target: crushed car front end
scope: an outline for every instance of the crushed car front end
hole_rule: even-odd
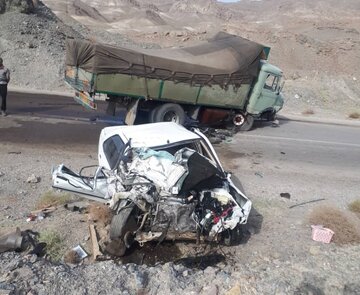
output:
[[[157,123],[135,126],[121,126],[104,128],[100,135],[99,148],[99,165],[93,179],[84,177],[73,172],[64,166],[60,166],[53,171],[53,187],[69,190],[78,193],[82,193],[91,198],[100,198],[102,202],[108,203],[115,213],[110,229],[111,242],[123,245],[123,251],[110,254],[123,255],[134,240],[141,244],[153,240],[197,240],[218,241],[226,237],[229,241],[236,237],[240,225],[246,223],[251,209],[251,201],[232,183],[230,174],[224,171],[214,150],[209,141],[198,130],[190,131],[174,123]]]

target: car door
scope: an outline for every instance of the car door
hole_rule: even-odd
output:
[[[103,167],[97,167],[93,176],[86,176],[82,175],[83,168],[78,174],[74,172],[62,164],[55,168],[52,172],[52,187],[76,193],[84,194],[90,199],[102,202],[106,202],[107,190],[108,185],[107,176],[102,168]]]

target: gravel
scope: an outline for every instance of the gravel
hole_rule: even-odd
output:
[[[0,254],[0,291],[7,290],[12,294],[208,294],[359,294],[360,286],[357,276],[360,272],[359,257],[360,245],[340,246],[333,244],[323,244],[312,241],[310,237],[311,233],[306,218],[308,206],[289,209],[289,204],[302,201],[301,195],[325,193],[321,187],[317,187],[315,180],[307,179],[302,175],[294,175],[298,182],[292,179],[293,172],[286,172],[286,163],[279,164],[281,169],[273,169],[257,154],[234,158],[230,150],[236,150],[239,144],[237,136],[231,143],[224,143],[217,149],[225,168],[233,170],[245,183],[249,197],[254,201],[254,210],[246,228],[251,235],[242,244],[232,247],[208,248],[197,247],[193,244],[178,243],[174,245],[151,246],[158,257],[173,253],[165,262],[155,258],[155,263],[145,264],[151,252],[137,250],[133,253],[145,253],[145,259],[136,259],[140,265],[116,260],[93,262],[90,256],[77,266],[50,262],[45,258],[23,253],[9,252]],[[42,194],[51,188],[50,170],[52,166],[64,162],[77,172],[82,166],[96,164],[96,144],[98,133],[95,129],[87,135],[87,141],[74,143],[72,138],[64,137],[61,146],[52,141],[63,129],[65,124],[70,124],[76,130],[86,123],[42,119],[50,132],[44,136],[44,142],[13,143],[3,140],[0,145],[1,168],[0,187],[0,208],[4,214],[0,218],[0,232],[19,226],[22,230],[29,229],[39,232],[51,230],[58,232],[63,238],[65,244],[64,253],[79,244],[91,255],[91,248],[86,215],[69,211],[61,207],[41,221],[26,223],[26,217]],[[2,128],[16,128],[21,129],[23,125],[32,126],[33,120],[23,121],[18,118],[7,117],[0,120]],[[284,176],[280,173],[285,173],[291,186],[291,200],[280,198],[278,189]],[[347,194],[340,185],[327,195]],[[26,183],[31,173],[42,180],[38,183]],[[263,178],[254,175],[255,171],[261,171]],[[348,188],[349,198],[353,198],[354,192]],[[324,175],[321,182],[326,184],[328,180]],[[255,161],[259,164],[252,168],[251,161]],[[94,127],[88,124],[83,127],[89,129]],[[244,168],[238,170],[234,167],[238,165]],[[202,259],[195,255],[206,255]],[[213,259],[220,256],[226,259]],[[301,189],[294,188],[296,183]]]

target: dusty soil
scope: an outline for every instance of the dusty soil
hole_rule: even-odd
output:
[[[289,206],[323,196],[327,199],[326,203],[342,208],[358,197],[359,185],[359,175],[340,170],[328,174],[328,167],[312,167],[310,163],[302,163],[301,171],[295,166],[287,164],[287,154],[280,154],[270,163],[264,160],[267,147],[259,146],[248,152],[239,152],[238,147],[241,141],[241,135],[237,135],[230,141],[224,142],[216,148],[226,169],[231,170],[241,183],[254,205],[249,222],[245,228],[245,237],[241,245],[230,247],[197,246],[190,243],[163,244],[159,246],[153,245],[133,249],[125,259],[104,261],[93,263],[88,257],[78,266],[49,263],[46,259],[11,252],[0,254],[0,288],[26,293],[30,291],[34,294],[116,294],[132,294],[144,292],[150,294],[269,294],[358,294],[360,290],[358,279],[359,267],[359,245],[349,245],[323,244],[312,241],[308,215],[317,204],[309,204],[293,208]],[[63,162],[76,171],[87,165],[96,165],[98,132],[103,126],[89,123],[48,119],[42,119],[41,128],[36,119],[12,116],[0,119],[1,132],[0,157],[0,208],[3,213],[0,218],[1,232],[8,231],[17,226],[23,230],[30,229],[41,232],[52,230],[60,234],[64,242],[63,253],[80,244],[91,255],[87,215],[69,211],[61,206],[42,221],[26,222],[27,216],[44,193],[51,190],[51,167]],[[26,179],[33,174],[42,180],[38,183],[28,183]],[[291,192],[291,199],[280,198],[280,192]],[[28,131],[38,129],[39,134]],[[43,141],[37,141],[40,133]]]
[[[359,176],[351,171],[331,170],[327,167],[314,167],[309,163],[288,164],[286,154],[280,154],[270,162],[264,160],[267,146],[256,146],[250,151],[239,153],[240,137],[235,138],[216,147],[225,167],[241,180],[247,194],[254,204],[254,210],[245,231],[247,235],[243,244],[232,247],[199,247],[184,243],[156,245],[134,250],[125,260],[92,263],[91,259],[85,259],[80,266],[69,266],[50,262],[43,258],[11,252],[0,254],[0,291],[8,290],[15,294],[74,294],[332,294],[359,294],[359,245],[320,244],[311,240],[310,224],[307,217],[316,204],[288,208],[293,205],[325,195],[327,202],[344,210],[350,202],[359,197]],[[32,14],[23,14],[13,10],[0,15],[0,52],[12,74],[11,86],[64,91],[63,78],[64,42],[66,36],[95,39],[102,42],[128,46],[152,47],[185,46],[205,39],[220,29],[272,46],[270,62],[283,69],[286,77],[285,94],[286,100],[284,112],[301,114],[304,110],[316,117],[344,118],[351,112],[360,111],[359,69],[354,66],[359,58],[360,31],[359,2],[355,0],[343,1],[252,1],[244,0],[237,4],[221,5],[215,1],[180,1],[168,0],[146,1],[127,0],[117,1],[59,1],[45,0],[50,9],[39,2]],[[44,193],[51,190],[51,167],[64,162],[76,171],[85,165],[97,165],[97,145],[99,130],[104,126],[77,122],[12,116],[0,119],[0,230],[4,232],[18,227],[42,232],[52,230],[59,233],[64,242],[63,253],[80,244],[91,254],[87,215],[69,211],[61,206],[42,221],[26,222],[27,216]],[[33,174],[41,180],[37,183],[28,183],[27,179]],[[291,199],[280,198],[279,193],[291,192]]]

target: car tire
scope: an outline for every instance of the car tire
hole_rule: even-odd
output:
[[[134,225],[134,218],[131,218],[131,213],[133,209],[132,205],[131,207],[125,208],[120,211],[119,214],[113,216],[110,226],[110,238],[113,240],[122,239],[126,233],[126,232],[133,229]],[[135,226],[136,228],[136,223]]]
[[[180,125],[183,125],[185,121],[185,117],[186,117],[184,110],[179,104],[170,103],[166,103],[154,109],[153,120],[153,122],[174,122]]]

